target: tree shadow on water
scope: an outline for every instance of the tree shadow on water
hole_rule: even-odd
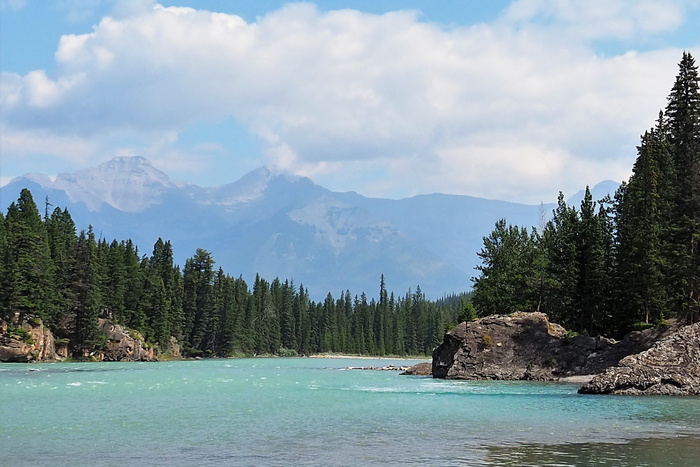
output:
[[[700,440],[693,437],[678,437],[676,438],[650,438],[636,439],[621,443],[570,443],[549,445],[533,443],[502,446],[490,446],[486,448],[485,464],[489,465],[508,466],[612,466],[620,467],[663,466],[684,466],[696,465],[700,456]]]

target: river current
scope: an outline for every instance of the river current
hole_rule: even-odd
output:
[[[392,465],[537,466],[700,466],[700,398],[650,397],[624,397],[577,395],[577,385],[556,383],[433,380],[429,377],[403,376],[394,371],[347,370],[352,366],[381,366],[413,363],[403,360],[329,359],[305,358],[261,358],[141,363],[0,364],[0,466],[147,466],[170,465],[223,466],[303,465],[320,466]]]

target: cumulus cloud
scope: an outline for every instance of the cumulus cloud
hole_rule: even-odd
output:
[[[53,77],[39,70],[24,75],[2,74],[3,123],[13,147],[22,153],[22,135],[52,135],[82,142],[100,155],[122,134],[144,142],[121,151],[139,150],[155,160],[184,164],[189,156],[174,148],[178,133],[194,123],[234,118],[267,143],[268,163],[332,184],[334,189],[351,189],[374,196],[400,196],[439,191],[534,202],[553,200],[559,189],[573,191],[606,178],[621,180],[629,174],[639,134],[651,125],[671,85],[681,51],[672,49],[607,56],[596,52],[592,42],[660,34],[679,27],[693,2],[651,0],[629,1],[518,0],[493,23],[448,28],[419,21],[416,13],[399,11],[378,15],[345,9],[323,13],[310,3],[291,4],[250,23],[237,16],[180,7],[165,8],[149,2],[101,21],[90,34],[63,36],[55,54],[58,70]],[[211,152],[203,151],[195,158],[201,163]]]

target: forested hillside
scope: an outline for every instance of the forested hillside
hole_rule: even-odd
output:
[[[143,255],[130,240],[121,241],[96,238],[91,228],[78,233],[69,211],[57,207],[50,211],[50,200],[46,200],[42,217],[29,190],[25,188],[0,218],[0,319],[6,322],[11,330],[25,322],[40,319],[50,327],[56,336],[69,341],[75,358],[82,358],[105,344],[105,336],[97,329],[98,318],[103,317],[142,333],[150,343],[166,353],[174,336],[188,356],[221,356],[274,354],[283,355],[305,355],[328,352],[376,355],[428,355],[439,342],[448,323],[455,321],[462,308],[462,297],[453,296],[434,302],[426,300],[419,287],[398,297],[386,290],[384,277],[378,278],[379,300],[368,300],[364,293],[358,296],[346,291],[335,299],[330,292],[322,302],[311,301],[305,288],[288,280],[275,279],[271,282],[258,276],[251,288],[242,278],[234,278],[215,266],[215,260],[209,252],[199,248],[182,269],[174,263],[171,243],[158,238],[150,255]]]
[[[479,277],[474,279],[474,303],[480,314],[517,311],[543,311],[553,320],[574,331],[592,334],[619,335],[629,330],[661,322],[671,317],[697,322],[700,313],[700,99],[698,71],[692,56],[684,52],[665,110],[660,113],[655,126],[643,134],[631,177],[616,193],[614,199],[594,201],[588,191],[579,208],[567,205],[561,193],[552,220],[540,231],[507,225],[505,220],[499,221],[491,234],[484,239],[484,246],[479,255],[482,260]]]

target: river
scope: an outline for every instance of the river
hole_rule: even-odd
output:
[[[435,380],[429,377],[401,376],[395,371],[346,370],[352,366],[404,365],[413,362],[401,360],[278,358],[261,358],[141,363],[0,364],[0,465],[15,466],[141,466],[174,465],[233,466],[290,465],[329,466],[357,465],[572,466],[696,466],[700,455],[700,398],[590,396],[577,394],[577,385],[558,383]]]

